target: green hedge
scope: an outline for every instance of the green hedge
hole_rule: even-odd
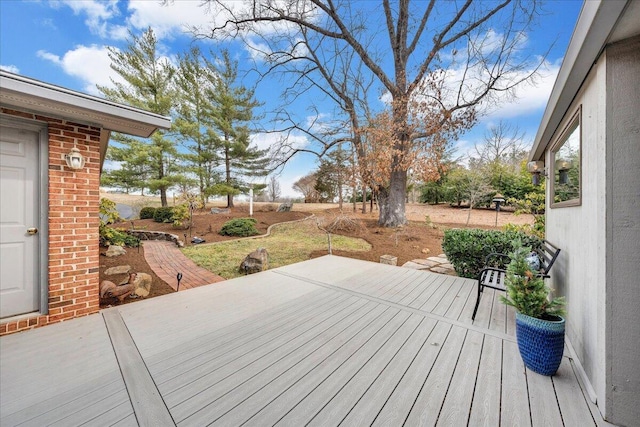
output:
[[[259,234],[258,230],[254,227],[257,222],[254,218],[238,218],[226,222],[222,227],[219,233],[222,235],[231,236],[245,237]]]
[[[172,221],[173,214],[172,209],[171,207],[159,207],[155,210],[153,218],[155,222],[164,223],[171,223]]]
[[[483,267],[487,255],[494,252],[506,254],[510,254],[513,250],[513,243],[520,238],[524,246],[539,247],[541,243],[540,239],[522,232],[474,229],[449,229],[444,232],[442,247],[449,261],[453,265],[458,276],[468,278],[477,279],[478,275]],[[503,264],[495,266],[502,268],[507,267]]]
[[[153,219],[156,211],[156,207],[143,207],[140,212],[139,217],[140,215],[140,219]]]

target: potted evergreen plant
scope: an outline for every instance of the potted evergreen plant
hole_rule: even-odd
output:
[[[516,333],[519,350],[524,363],[530,369],[540,374],[550,376],[555,374],[562,360],[564,345],[565,319],[563,318],[565,301],[563,297],[550,298],[550,289],[546,284],[541,276],[533,272],[528,258],[532,251],[519,242],[514,245],[514,251],[510,256],[511,260],[508,266],[505,280],[506,296],[501,297],[502,302],[513,307],[517,310],[516,317]]]

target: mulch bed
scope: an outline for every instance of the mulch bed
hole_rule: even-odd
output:
[[[398,257],[398,266],[414,259],[426,258],[442,253],[441,243],[443,234],[442,230],[428,225],[424,222],[412,221],[400,229],[391,229],[378,226],[377,221],[371,214],[349,213],[342,215],[337,208],[315,212],[321,219],[321,223],[327,226],[338,216],[349,218],[349,223],[357,226],[344,229],[334,229],[332,233],[361,238],[372,244],[372,250],[368,252],[356,252],[334,251],[336,255],[378,262],[381,255],[390,255]],[[191,245],[191,238],[197,236],[208,242],[231,240],[236,238],[218,235],[218,232],[224,223],[231,219],[249,216],[246,207],[232,208],[228,213],[212,214],[208,212],[195,212],[192,229],[176,230],[171,224],[157,223],[150,219],[121,223],[121,227],[167,232],[178,235],[182,239],[187,235],[187,245]],[[145,272],[151,275],[153,279],[151,293],[146,299],[174,292],[172,288],[153,273],[144,259],[144,247],[140,248],[128,248],[126,255],[110,258],[101,255],[100,280],[110,280],[117,284],[125,280],[127,275],[107,276],[103,272],[110,267],[120,265],[131,265],[131,272]],[[256,211],[253,216],[257,221],[256,227],[261,234],[266,233],[268,227],[273,224],[302,219],[310,214],[303,212],[266,212]],[[313,258],[327,255],[327,250],[313,252],[310,257]],[[139,299],[126,298],[123,303],[131,303]],[[115,300],[104,305],[118,304]],[[107,248],[100,248],[103,253]]]
[[[160,231],[178,235],[183,241],[185,233],[187,236],[186,245],[191,245],[190,240],[195,236],[202,238],[209,242],[232,240],[237,237],[221,236],[218,232],[224,223],[235,218],[249,217],[248,210],[244,207],[232,208],[229,213],[213,214],[206,211],[194,212],[193,227],[185,230],[175,229],[172,224],[158,223],[150,219],[121,222],[115,227],[140,229],[152,231]],[[114,257],[107,257],[103,255],[107,248],[100,247],[100,281],[109,280],[118,285],[128,278],[128,274],[123,274],[107,276],[103,273],[109,268],[122,265],[130,265],[130,272],[149,273],[153,278],[150,294],[145,299],[176,292],[167,283],[162,280],[151,270],[144,257],[144,247],[136,248],[126,248],[126,254]],[[257,220],[256,227],[261,234],[266,233],[268,227],[273,224],[306,218],[309,213],[297,212],[254,211],[253,217]],[[121,304],[114,298],[107,300],[101,301],[101,308]],[[132,303],[142,298],[124,298],[123,304]]]

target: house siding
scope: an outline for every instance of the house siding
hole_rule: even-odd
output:
[[[567,299],[566,334],[599,402],[603,402],[606,393],[605,370],[605,302],[607,297],[605,288],[606,272],[604,261],[606,257],[606,239],[605,232],[606,218],[605,185],[606,85],[606,55],[603,54],[594,65],[565,115],[553,138],[554,143],[577,110],[581,108],[581,206],[549,208],[546,214],[546,236],[554,244],[560,247],[562,251],[552,272],[550,283],[558,295],[565,295]],[[551,165],[551,154],[549,150],[546,154],[546,164]],[[547,185],[547,201],[552,196]]]
[[[48,258],[44,263],[47,267],[48,311],[46,315],[37,313],[4,320],[0,325],[0,336],[94,313],[99,310],[99,215],[100,143],[101,128],[17,110],[2,108],[1,113],[8,116],[37,121],[46,125],[48,133],[48,170],[42,172],[48,174],[48,235],[46,241]],[[85,167],[79,171],[70,170],[66,165],[64,157],[75,145],[86,159]]]
[[[640,419],[640,368],[638,364],[640,352],[640,245],[640,122],[640,36],[607,47],[607,171],[607,221],[606,236],[607,248],[606,269],[607,317],[606,321],[607,377],[606,419],[614,423],[626,426],[637,425]]]

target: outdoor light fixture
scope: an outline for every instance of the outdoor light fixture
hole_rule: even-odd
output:
[[[555,164],[556,168],[559,172],[559,184],[568,184],[569,180],[568,176],[568,172],[572,167],[572,163],[573,162],[562,159],[558,159]]]
[[[498,218],[498,214],[500,210],[500,205],[505,202],[505,199],[503,195],[499,193],[497,193],[492,200],[495,204],[496,215],[495,226],[497,227]]]
[[[68,167],[75,170],[78,170],[83,168],[85,164],[85,159],[77,148],[78,147],[73,147],[69,153],[65,155],[65,160]]]
[[[532,161],[527,163],[527,169],[532,175],[532,181],[533,185],[540,185],[540,175],[545,173],[544,168],[544,162],[540,161]]]

